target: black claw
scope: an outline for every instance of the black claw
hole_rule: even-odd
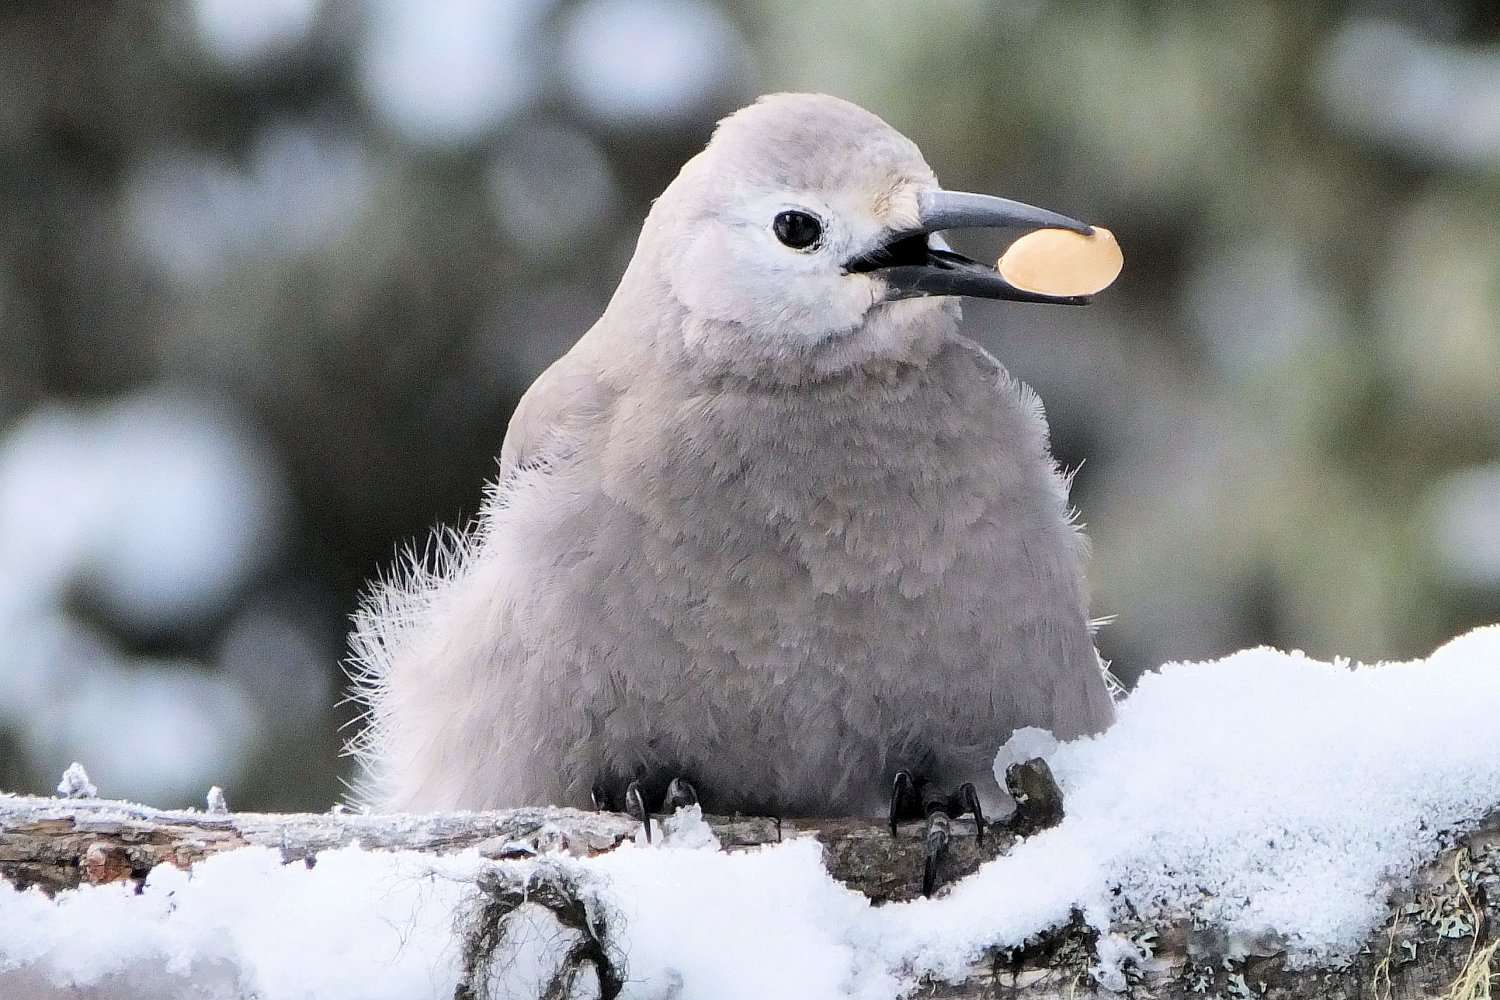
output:
[[[596,783],[591,790],[591,801],[595,811],[600,812],[610,812],[615,811],[613,798],[609,793],[608,789],[603,783]]]
[[[699,803],[699,797],[695,787],[688,781],[680,777],[674,777],[669,783],[663,803],[663,812],[670,814],[674,812],[679,808]]]
[[[647,844],[651,843],[652,839],[651,820],[646,808],[639,781],[632,781],[627,787],[625,794],[625,804],[627,813],[641,822],[644,828]]]
[[[889,829],[892,837],[896,837],[898,821],[912,813],[908,806],[916,797],[917,793],[915,780],[911,772],[903,769],[898,771],[894,777],[889,810]]]
[[[950,812],[954,817],[972,814],[975,821],[977,843],[983,845],[987,826],[975,785],[971,782],[964,782],[950,799]]]
[[[950,838],[950,817],[942,808],[933,808],[928,812],[924,849],[924,866],[922,892],[924,897],[930,897],[936,888],[942,863],[946,855]]]

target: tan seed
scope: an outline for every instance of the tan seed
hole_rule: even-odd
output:
[[[1037,293],[1058,296],[1092,295],[1109,286],[1118,276],[1123,266],[1123,253],[1110,230],[1095,226],[1091,237],[1061,229],[1040,229],[1024,235],[1008,248],[997,263],[998,272],[1014,287]]]

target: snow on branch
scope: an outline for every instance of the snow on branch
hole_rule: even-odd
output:
[[[703,819],[694,808],[665,819],[656,844],[644,845],[629,818],[556,809],[430,816],[290,816],[159,811],[90,799],[0,798],[0,996],[343,998],[492,997],[704,998],[1091,997],[1122,990],[1136,997],[1443,997],[1476,1000],[1500,984],[1496,929],[1500,908],[1500,627],[1462,637],[1421,662],[1362,667],[1255,649],[1209,664],[1171,664],[1144,678],[1106,735],[1058,746],[1044,733],[1023,730],[1000,754],[996,768],[1043,755],[1063,792],[1062,822],[1024,837],[1004,832],[977,846],[971,826],[958,824],[948,888],[932,900],[912,899],[921,866],[920,825],[892,839],[878,820]]]

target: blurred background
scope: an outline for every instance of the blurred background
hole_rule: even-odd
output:
[[[1475,623],[1500,621],[1500,7],[1489,0],[1183,3],[715,3],[710,0],[13,0],[0,6],[0,789],[48,791],[71,760],[83,760],[103,794],[184,806],[220,783],[234,808],[325,809],[340,796],[344,632],[362,587],[437,523],[460,525],[477,510],[513,404],[535,375],[591,325],[621,274],[649,202],[708,137],[715,119],[764,91],[814,88],[861,102],[915,138],[947,186],[1007,195],[1111,226],[1128,255],[1123,279],[1089,310],[969,303],[966,329],[1041,393],[1095,548],[1091,576],[1101,649],[1126,681],[1166,659],[1209,657],[1258,642],[1368,660],[1415,657]]]

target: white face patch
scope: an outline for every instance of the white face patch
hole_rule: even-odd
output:
[[[677,297],[687,308],[706,319],[735,324],[769,345],[805,345],[856,332],[883,293],[883,284],[867,275],[846,273],[845,263],[875,244],[889,231],[887,222],[875,213],[876,204],[889,209],[898,203],[888,187],[883,191],[852,191],[832,197],[806,191],[771,191],[750,193],[686,227],[690,236],[675,243],[670,278]],[[807,249],[787,245],[777,236],[776,219],[783,212],[807,213],[822,227],[819,240]]]

